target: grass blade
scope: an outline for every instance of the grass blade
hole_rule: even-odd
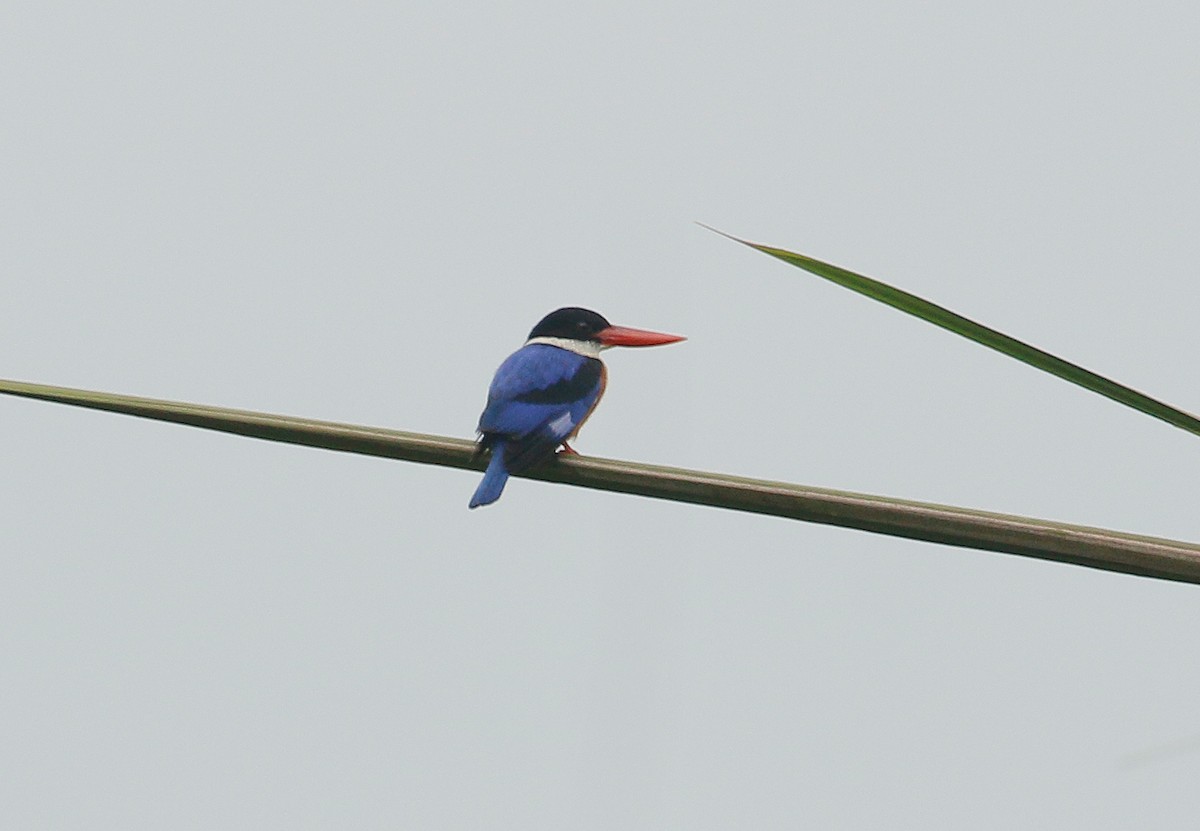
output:
[[[1200,545],[1099,529],[961,508],[608,459],[570,455],[520,475],[539,480],[832,525],[945,544],[1018,555],[1176,581],[1200,583]],[[184,424],[256,438],[463,469],[483,470],[484,460],[475,459],[472,441],[256,412],[1,380],[0,393]]]
[[[1200,436],[1200,418],[993,329],[978,323],[922,298],[869,277],[787,250],[751,242],[732,236],[711,227],[702,225],[709,230],[912,315],[1035,367]]]

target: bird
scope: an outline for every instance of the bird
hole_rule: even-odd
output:
[[[477,457],[488,451],[492,454],[484,476],[469,503],[470,508],[491,504],[499,498],[510,474],[522,472],[552,457],[561,445],[564,453],[576,453],[567,442],[574,438],[603,395],[607,381],[607,371],[599,356],[602,350],[615,346],[639,347],[668,344],[686,340],[681,336],[613,325],[601,315],[586,308],[563,307],[548,314],[534,326],[523,346],[511,355],[498,367],[489,389],[487,401],[478,423]]]

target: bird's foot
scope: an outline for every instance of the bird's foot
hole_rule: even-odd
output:
[[[579,455],[577,451],[570,447],[571,446],[565,441],[561,443],[563,448],[559,451],[561,455]]]

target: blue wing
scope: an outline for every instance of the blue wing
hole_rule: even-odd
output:
[[[508,357],[497,371],[489,390],[488,402],[481,416],[478,427],[484,446],[492,446],[502,442],[505,460],[510,470],[520,471],[546,458],[577,429],[593,408],[603,389],[603,366],[599,360],[546,344],[529,344]]]

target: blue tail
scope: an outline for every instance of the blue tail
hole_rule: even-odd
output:
[[[496,501],[501,495],[509,476],[504,459],[504,445],[501,441],[492,446],[491,460],[483,478],[475,492],[469,504],[469,508],[475,508],[481,505],[487,505]]]

